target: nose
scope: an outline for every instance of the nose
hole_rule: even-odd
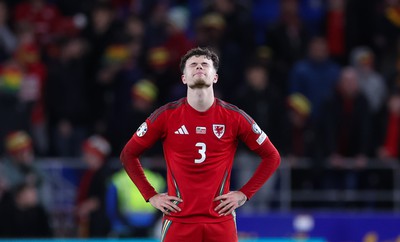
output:
[[[199,64],[201,63],[197,64],[196,69],[202,69],[203,68],[201,64]]]

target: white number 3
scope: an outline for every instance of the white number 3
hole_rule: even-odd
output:
[[[200,163],[204,162],[204,161],[206,158],[206,153],[205,155],[206,149],[206,144],[201,142],[197,142],[195,146],[201,148],[198,151],[198,152],[201,156],[201,158],[199,159],[195,159],[194,163]]]

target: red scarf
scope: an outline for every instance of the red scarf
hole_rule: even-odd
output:
[[[388,153],[390,157],[396,158],[398,156],[399,142],[399,134],[400,126],[399,128],[400,120],[400,116],[395,115],[391,113],[389,117],[389,121],[388,123],[386,137],[384,146]]]
[[[82,177],[82,179],[79,185],[79,187],[77,197],[77,204],[79,204],[88,198],[88,193],[90,185],[91,184],[94,173],[94,171],[92,170],[87,170]]]

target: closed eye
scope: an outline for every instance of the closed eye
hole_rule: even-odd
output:
[[[208,67],[209,65],[210,64],[206,62],[202,62],[201,65],[203,67]],[[193,67],[195,67],[199,64],[195,62],[192,63],[188,66]]]

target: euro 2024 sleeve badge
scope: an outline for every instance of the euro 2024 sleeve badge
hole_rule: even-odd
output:
[[[148,130],[147,123],[145,122],[143,122],[137,130],[136,133],[138,137],[143,137],[147,131]]]

